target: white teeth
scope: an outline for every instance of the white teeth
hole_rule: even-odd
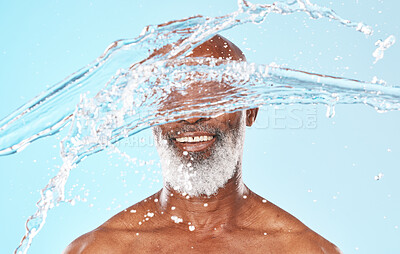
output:
[[[213,139],[213,136],[197,136],[195,137],[186,137],[176,138],[176,141],[179,142],[197,142],[208,141]]]

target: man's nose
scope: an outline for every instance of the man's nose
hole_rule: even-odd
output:
[[[186,122],[190,124],[196,124],[200,122],[207,121],[211,119],[210,117],[192,117],[194,118],[190,118],[182,120],[182,121]]]

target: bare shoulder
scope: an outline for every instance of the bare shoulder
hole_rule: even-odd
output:
[[[289,240],[289,244],[286,253],[294,253],[327,254],[343,254],[338,247],[310,229],[308,229],[301,232],[294,233],[288,236]]]
[[[255,194],[255,200],[258,204],[257,214],[259,214],[258,219],[256,224],[256,228],[260,229],[267,233],[279,249],[284,250],[284,253],[306,253],[311,254],[315,253],[334,254],[341,254],[342,252],[332,243],[309,228],[294,216],[272,203]]]
[[[64,251],[63,254],[84,254],[97,253],[99,254],[114,253],[113,241],[112,237],[110,240],[100,229],[96,229],[83,235],[74,240],[72,243],[70,243]]]
[[[154,202],[149,202],[147,201],[153,197],[150,197],[126,209],[115,215],[103,224],[94,230],[87,233],[77,238],[64,250],[63,254],[89,254],[94,253],[98,254],[119,253],[126,253],[126,250],[131,248],[140,243],[136,241],[136,235],[141,230],[145,229],[145,227],[140,227],[139,221],[143,220],[143,216],[149,208]]]

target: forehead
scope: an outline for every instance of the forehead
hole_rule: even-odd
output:
[[[192,57],[209,57],[221,59],[240,61],[246,61],[245,57],[242,51],[234,44],[225,38],[219,35],[215,35],[215,36],[193,49],[192,53],[187,56]]]
[[[224,82],[202,81],[194,80],[192,83],[190,79],[186,80],[188,82],[184,89],[178,89],[172,92],[168,98],[169,101],[176,101],[193,100],[197,99],[209,101],[217,101],[221,99],[223,95],[227,95],[228,91],[232,90],[231,86]],[[210,57],[224,60],[245,61],[245,57],[241,50],[234,44],[227,39],[219,35],[215,35],[215,36],[193,49],[191,53],[187,57],[189,58],[186,64],[191,65],[196,65],[195,61],[191,64],[190,58],[194,60],[199,57]]]
[[[180,87],[178,86],[169,91],[167,97],[160,101],[160,109],[163,111],[192,110],[203,111],[209,104],[219,105],[226,101],[227,96],[235,94],[235,89],[227,83],[207,80],[203,79],[203,77],[199,79],[195,73],[195,77],[190,78],[190,74],[183,82],[186,83]],[[231,42],[220,35],[217,35],[193,49],[191,53],[187,57],[184,64],[187,65],[197,65],[196,58],[204,57],[208,57],[225,60],[241,61],[245,61],[245,56],[239,48]],[[199,77],[203,74],[199,73]]]

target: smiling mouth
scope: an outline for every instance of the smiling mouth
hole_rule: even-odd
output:
[[[186,137],[176,138],[175,140],[178,142],[183,143],[187,143],[200,142],[209,141],[213,139],[215,137],[211,136],[197,136],[193,137]]]
[[[198,152],[203,151],[209,148],[213,145],[216,140],[216,136],[210,133],[192,132],[185,132],[187,133],[183,133],[180,137],[173,138],[173,140],[176,146],[180,149],[184,151],[193,152]]]

